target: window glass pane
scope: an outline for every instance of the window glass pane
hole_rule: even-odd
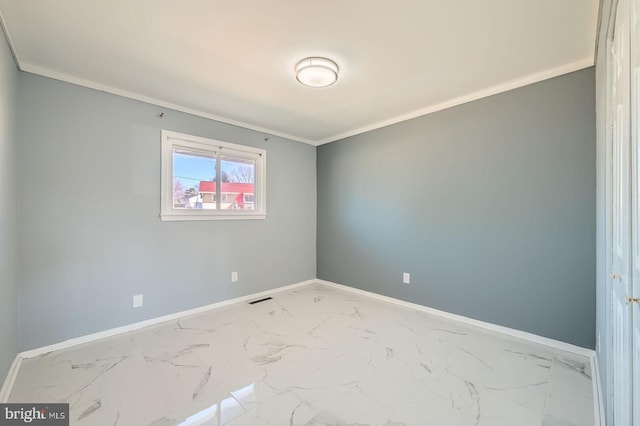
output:
[[[214,153],[201,153],[196,151],[177,148],[173,148],[173,209],[216,209],[215,195],[216,191],[216,158]]]
[[[221,204],[221,209],[236,210],[255,210],[255,183],[256,161],[251,159],[229,156],[221,156],[221,193],[222,197]]]
[[[266,219],[266,198],[263,192],[266,172],[266,150],[172,132],[163,129],[162,133],[161,196],[161,212],[160,217],[162,221],[261,219]]]

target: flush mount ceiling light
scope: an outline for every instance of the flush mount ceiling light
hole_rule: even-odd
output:
[[[318,57],[310,57],[302,60],[297,63],[295,68],[296,72],[296,77],[299,82],[304,85],[317,88],[326,87],[333,84],[337,81],[339,69],[336,63],[326,58]]]

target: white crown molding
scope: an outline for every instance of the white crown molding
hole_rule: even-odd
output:
[[[581,60],[537,73],[532,74],[513,80],[483,89],[478,91],[429,106],[389,119],[331,136],[315,142],[316,146],[325,144],[395,124],[442,110],[511,90],[580,70],[595,65],[594,57],[590,56]]]
[[[20,60],[15,48],[15,45],[10,34],[2,11],[0,11],[0,26],[3,33],[7,42],[9,49],[16,65],[18,69],[22,69]]]
[[[208,113],[192,108],[132,92],[55,71],[28,63],[19,60],[7,31],[7,40],[19,69],[23,71],[69,83],[159,106],[201,117],[276,136],[315,146],[322,145],[412,119],[483,98],[518,88],[583,69],[594,65],[594,58],[590,56],[581,60],[520,78],[487,88],[462,96],[429,106],[385,120],[341,133],[320,140],[312,140],[239,121],[222,116]]]
[[[163,101],[156,98],[117,88],[55,71],[24,62],[20,62],[19,67],[22,71],[85,87],[119,96],[178,111],[240,127],[271,135],[285,138],[315,146],[315,142],[307,139],[240,121],[209,113],[170,102]]]

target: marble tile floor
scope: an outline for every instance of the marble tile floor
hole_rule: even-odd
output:
[[[425,426],[518,425],[527,426],[594,425],[592,377],[588,358],[482,329],[331,287],[315,284],[274,294],[273,299],[253,305],[241,303],[23,360],[8,402],[70,402],[71,425],[179,425],[280,426],[292,425]]]

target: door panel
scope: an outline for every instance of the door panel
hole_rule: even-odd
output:
[[[632,385],[630,377],[632,365],[631,358],[631,311],[627,304],[626,296],[629,292],[632,275],[631,266],[631,190],[630,95],[629,68],[629,0],[620,0],[617,9],[613,44],[612,61],[614,65],[613,82],[613,109],[614,113],[612,131],[612,199],[612,276],[611,276],[613,336],[613,411],[614,426],[625,426],[631,424],[632,406]]]
[[[640,26],[638,21],[640,10],[640,0],[631,0],[630,23],[630,92],[631,144],[632,166],[631,182],[632,200],[631,212],[632,252],[631,297],[636,298],[640,297],[640,170],[640,143],[639,138],[640,108]],[[640,303],[630,303],[632,326],[631,344],[632,350],[630,377],[631,375],[632,397],[633,401],[632,410],[633,426],[640,426]]]

